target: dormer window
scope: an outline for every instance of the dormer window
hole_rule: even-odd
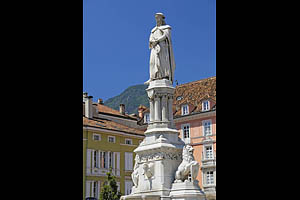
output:
[[[188,105],[182,105],[182,115],[186,115],[189,114],[189,109]]]
[[[175,99],[178,101],[182,100],[184,98],[181,96],[179,96]]]
[[[202,102],[202,111],[206,111],[210,110],[210,102],[207,100],[206,100]]]

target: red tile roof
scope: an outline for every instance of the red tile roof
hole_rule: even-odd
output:
[[[122,114],[118,111],[111,108],[102,104],[97,104],[98,110],[100,112],[104,114],[110,114],[120,116],[131,119],[133,119],[137,120],[137,117],[132,116],[127,114]]]
[[[215,106],[216,104],[216,76],[192,82],[176,86],[174,96],[173,106],[174,116],[178,116],[181,115],[181,106],[185,104],[189,105],[189,112],[192,113],[201,112],[202,110],[202,101],[205,100],[209,100],[211,103],[211,108]]]
[[[200,80],[187,83],[176,86],[174,94],[173,109],[173,113],[175,117],[177,116],[181,116],[181,106],[186,104],[189,105],[189,113],[194,113],[201,112],[202,110],[202,101],[205,100],[209,100],[211,103],[211,108],[217,107],[216,106],[216,76]],[[150,112],[149,108],[144,108],[146,106],[143,106],[143,112],[143,113],[147,113]]]
[[[83,125],[92,127],[104,129],[108,130],[119,131],[131,134],[140,135],[144,136],[144,131],[133,128],[131,128],[121,124],[115,122],[107,119],[103,119],[97,118],[89,119],[83,116]]]

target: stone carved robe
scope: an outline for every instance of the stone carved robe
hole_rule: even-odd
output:
[[[168,79],[173,83],[175,64],[173,50],[171,40],[171,27],[168,25],[163,25],[161,26],[157,26],[153,28],[150,35],[149,44],[149,48],[151,49],[150,60],[150,79],[153,80],[158,79],[162,79],[168,77],[170,77]],[[154,46],[150,43],[155,41],[159,42]]]

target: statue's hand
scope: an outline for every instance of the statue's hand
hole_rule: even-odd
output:
[[[150,45],[152,45],[152,47],[156,46],[158,42],[158,40],[154,40],[156,39],[150,41]]]

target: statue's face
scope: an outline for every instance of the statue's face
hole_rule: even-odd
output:
[[[155,18],[157,25],[161,25],[163,21],[163,19],[161,15],[155,15]]]

